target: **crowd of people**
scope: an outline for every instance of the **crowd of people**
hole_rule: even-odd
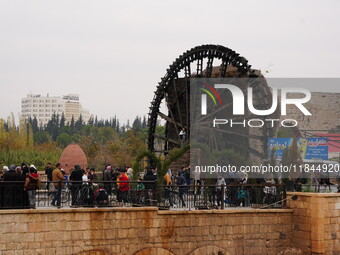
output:
[[[81,169],[80,165],[76,165],[71,169],[69,174],[64,171],[61,164],[57,163],[54,167],[51,163],[47,163],[44,171],[38,171],[33,164],[28,166],[24,162],[20,166],[12,165],[10,167],[4,166],[0,174],[0,208],[36,208],[36,204],[37,190],[44,190],[51,199],[50,206],[60,206],[61,190],[66,188],[70,191],[71,203],[71,207],[77,207],[86,204],[94,204],[97,193],[103,192],[108,197],[100,200],[104,200],[103,205],[107,205],[110,196],[115,196],[116,202],[129,203],[142,203],[150,206],[155,200],[155,191],[157,186],[158,172],[156,167],[147,167],[143,173],[139,173],[135,176],[132,168],[128,166],[124,168],[113,168],[111,164],[106,165],[101,174],[97,174],[94,168]],[[174,175],[170,169],[167,172],[163,177],[161,184],[169,187],[175,185],[183,186],[191,184],[190,171],[188,167],[184,167]],[[179,196],[184,206],[183,194],[187,191],[181,186],[179,189]],[[170,192],[166,192],[166,197],[170,199],[170,204],[173,204]],[[128,195],[134,191],[134,198]],[[133,186],[133,191],[130,190]]]
[[[5,165],[0,173],[0,208],[18,208],[22,207],[26,208],[28,207],[35,208],[36,200],[36,191],[40,185],[40,181],[38,173],[36,168],[33,164],[28,167],[24,162],[20,166],[12,165],[9,167]]]
[[[208,180],[195,175],[191,176],[190,171],[190,166],[183,167],[173,173],[169,168],[165,175],[159,176],[157,167],[146,167],[142,173],[135,173],[131,167],[115,168],[109,163],[99,174],[94,168],[82,169],[79,165],[75,165],[68,174],[64,171],[61,164],[57,163],[54,167],[51,163],[47,163],[45,171],[39,171],[40,176],[35,166],[23,163],[19,165],[4,166],[0,174],[0,208],[36,208],[37,189],[43,191],[52,199],[48,201],[51,206],[61,206],[61,194],[63,190],[69,191],[70,205],[74,207],[99,205],[106,206],[113,200],[119,203],[127,203],[145,205],[156,205],[160,198],[168,202],[171,207],[187,207],[187,197],[194,195],[198,197],[204,193],[211,205],[218,207],[223,203],[233,206],[249,206],[255,198],[253,189],[248,189],[238,184],[247,184],[247,176],[232,176],[228,178],[217,176]],[[264,196],[275,195],[276,191],[267,187],[265,191],[261,192]],[[229,184],[237,184],[235,187]],[[223,185],[228,188],[222,189]],[[259,184],[262,180],[257,180]]]

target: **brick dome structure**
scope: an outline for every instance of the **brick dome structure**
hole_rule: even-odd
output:
[[[87,160],[86,156],[84,152],[79,145],[78,145],[74,143],[67,146],[62,153],[59,161],[62,165],[62,167],[68,175],[70,173],[70,169],[75,167],[73,166],[75,165],[80,165],[81,168],[84,169],[87,167]]]

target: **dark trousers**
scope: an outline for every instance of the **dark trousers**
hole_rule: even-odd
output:
[[[80,201],[81,185],[76,184],[72,184],[71,189],[72,201],[72,205],[79,205]]]
[[[182,204],[182,206],[186,206],[185,202],[184,201],[183,196],[185,192],[185,189],[181,188],[179,190],[179,198]]]
[[[172,189],[167,187],[165,187],[164,196],[164,198],[169,200],[170,206],[173,206],[173,199],[172,194],[173,196],[172,191]]]
[[[117,198],[118,202],[128,202],[128,198],[127,200],[128,195],[128,191],[123,191],[119,189],[117,191]]]

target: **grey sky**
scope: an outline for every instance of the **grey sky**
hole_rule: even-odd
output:
[[[137,116],[146,114],[158,82],[174,59],[183,52],[195,46],[208,43],[225,45],[244,56],[254,68],[270,71],[266,77],[339,77],[340,42],[339,29],[340,0],[316,1],[307,0],[263,1],[177,1],[118,1],[60,0],[56,1],[0,0],[0,117],[6,117],[13,111],[16,115],[20,110],[20,99],[30,92],[58,96],[70,93],[78,93],[83,106],[104,119],[115,115],[124,122]],[[319,90],[340,92],[339,87],[329,88],[325,87]]]

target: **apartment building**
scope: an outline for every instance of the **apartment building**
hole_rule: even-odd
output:
[[[39,124],[45,125],[50,119],[53,113],[60,114],[61,116],[63,112],[66,119],[66,122],[70,122],[73,116],[76,121],[82,113],[83,121],[87,122],[91,116],[88,110],[83,108],[79,100],[79,94],[69,94],[62,97],[50,97],[48,93],[45,97],[38,94],[28,94],[26,98],[22,98],[21,103],[21,116],[25,118],[34,117],[34,115],[37,119]]]

